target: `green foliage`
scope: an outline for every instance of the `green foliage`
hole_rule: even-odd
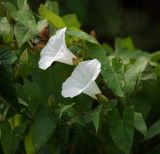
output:
[[[5,67],[6,69],[8,69],[6,68],[11,69],[13,63],[17,58],[14,51],[10,51],[7,49],[2,49],[4,48],[0,49],[0,66]]]
[[[33,144],[35,145],[35,149],[37,150],[41,148],[49,139],[52,134],[53,134],[57,124],[55,119],[53,118],[55,117],[51,117],[46,109],[40,108],[37,113],[37,115],[35,119],[35,121],[33,125],[32,131],[33,139]]]
[[[134,124],[135,128],[145,136],[147,132],[147,127],[145,122],[141,113],[135,112],[134,120]]]
[[[113,140],[117,146],[118,147],[126,154],[129,154],[130,152],[131,147],[133,143],[134,125],[134,108],[132,106],[124,109],[122,119],[120,116],[117,109],[115,108],[111,109],[113,110],[109,112],[108,117],[108,122],[110,134]]]
[[[18,2],[17,0],[18,10],[13,4],[6,2],[3,3],[3,4],[9,13],[13,18],[17,22],[14,28],[14,33],[19,47],[21,47],[25,42],[29,40],[33,37],[37,35],[37,28],[35,19],[26,2],[27,1],[20,0]]]
[[[1,144],[0,149],[0,153],[9,154],[23,153],[30,154],[64,154],[68,153],[75,154],[100,154],[104,153],[119,154],[144,153],[151,154],[159,150],[159,143],[152,140],[159,140],[160,126],[160,110],[158,107],[160,99],[160,56],[159,52],[151,54],[136,49],[130,37],[116,39],[114,49],[105,42],[102,46],[96,38],[80,29],[81,25],[75,14],[67,14],[62,17],[58,5],[55,1],[48,1],[43,5],[42,3],[39,8],[39,13],[33,13],[30,9],[26,0],[17,0],[16,6],[8,0],[2,3],[5,9],[2,11],[0,19],[0,133],[0,140]],[[81,94],[73,98],[63,98],[61,94],[62,86],[63,82],[71,75],[75,66],[66,65],[55,61],[47,70],[40,70],[38,66],[38,62],[40,58],[40,53],[42,49],[46,44],[50,36],[55,34],[55,30],[67,27],[66,36],[66,43],[68,48],[78,57],[79,61],[93,59],[98,59],[101,63],[101,73],[95,81],[102,92],[95,100],[85,94]],[[146,150],[148,143],[153,146]]]
[[[74,14],[68,14],[64,16],[63,15],[63,19],[67,27],[74,27],[79,28],[80,26],[80,24],[78,20],[77,19],[76,15]]]
[[[3,39],[4,42],[9,42],[13,39],[13,35],[12,28],[9,23],[6,17],[2,17],[1,19],[0,17],[0,35]]]
[[[102,107],[100,104],[91,114],[93,123],[96,130],[97,133],[99,127],[100,115],[102,108]]]
[[[66,26],[64,22],[61,18],[61,17],[56,14],[55,13],[50,11],[43,5],[41,5],[39,9],[39,14],[44,18],[48,20],[48,23],[49,21],[52,25],[53,26],[57,28],[62,28]]]
[[[9,123],[8,122],[4,122],[6,123],[2,123],[0,126],[1,130],[1,143],[3,148],[4,154],[12,154],[16,152],[18,146],[26,127],[26,125],[24,125],[24,124],[17,127],[13,129],[11,129],[11,127]]]
[[[97,41],[93,36],[89,35],[81,30],[80,30],[76,28],[72,28],[68,30],[67,33],[69,35],[73,37],[80,38],[78,39],[86,41],[97,44],[98,42]]]
[[[159,134],[160,132],[160,120],[157,121],[148,129],[145,139],[149,139]]]

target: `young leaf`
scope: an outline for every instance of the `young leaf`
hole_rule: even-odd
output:
[[[46,0],[45,5],[48,9],[48,10],[57,14],[59,14],[59,9],[58,2],[56,1]]]
[[[36,151],[34,146],[32,137],[32,133],[31,128],[28,133],[25,137],[24,141],[25,149],[26,154],[36,154]]]
[[[147,127],[144,119],[143,118],[142,114],[137,112],[135,112],[134,121],[134,127],[145,136],[147,132]]]
[[[72,27],[79,28],[81,24],[80,23],[78,20],[76,15],[74,14],[68,14],[64,16],[62,17],[64,18],[62,18],[65,23],[67,27]]]
[[[60,119],[62,117],[64,112],[68,109],[72,107],[72,106],[76,104],[74,103],[73,103],[69,105],[64,105],[61,109],[59,116]]]
[[[125,108],[125,109],[123,113],[123,117],[121,118],[118,112],[118,111],[114,106],[113,109],[109,112],[108,113],[108,120],[109,130],[111,137],[118,148],[122,150],[125,154],[129,154],[133,143],[134,125],[134,109],[133,107],[129,107]]]
[[[91,114],[93,123],[96,131],[97,132],[99,127],[100,115],[102,109],[102,105],[99,105]]]
[[[46,5],[42,5],[41,3],[39,10],[39,13],[43,18],[48,20],[48,22],[52,24],[52,26],[56,27],[57,28],[62,28],[66,26],[64,22],[61,18],[61,17],[54,13],[48,10],[45,6]]]

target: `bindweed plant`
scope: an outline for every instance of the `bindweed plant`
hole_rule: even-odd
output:
[[[160,98],[160,52],[158,51],[152,54],[136,49],[133,44],[131,38],[116,38],[114,49],[106,43],[100,44],[94,35],[86,33],[80,29],[80,24],[75,14],[68,14],[64,16],[59,16],[58,6],[55,1],[48,1],[44,4],[41,4],[37,12],[32,12],[29,7],[26,0],[18,0],[13,2],[9,0],[0,2],[0,107],[0,153],[5,154],[106,154],[155,154],[160,152],[159,136],[160,130],[160,110],[159,106]]]

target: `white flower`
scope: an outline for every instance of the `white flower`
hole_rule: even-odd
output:
[[[66,28],[63,28],[58,30],[55,35],[50,38],[46,46],[42,49],[41,53],[41,57],[39,63],[39,68],[43,69],[44,70],[48,68],[54,61],[56,61],[68,64],[73,65],[72,59],[77,57],[67,48],[65,41],[65,34]]]
[[[80,93],[84,93],[96,99],[96,94],[100,94],[101,92],[97,85],[95,81],[101,70],[100,71],[101,66],[100,62],[96,59],[92,60],[81,62],[79,64],[74,70],[69,78],[63,83],[62,87],[62,91],[61,93],[63,97],[69,97],[73,98],[75,96],[79,95]]]

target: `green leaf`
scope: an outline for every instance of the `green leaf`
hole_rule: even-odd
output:
[[[54,13],[48,10],[45,6],[46,5],[42,5],[41,3],[39,10],[39,13],[43,18],[48,20],[48,22],[52,24],[52,26],[56,27],[57,28],[62,28],[66,26],[64,22],[61,18],[61,17]]]
[[[19,9],[19,12],[13,4],[7,2],[3,3],[3,4],[7,10],[13,18],[17,22],[14,28],[14,32],[16,39],[18,43],[19,48],[20,47],[27,41],[33,37],[37,35],[37,28],[36,21],[31,11],[30,11],[28,6],[26,0],[18,0],[17,3],[20,10]]]
[[[66,80],[66,78],[70,76],[71,72],[73,71],[73,67],[71,66],[59,63],[58,62],[58,66],[57,63],[53,68],[50,68],[44,71],[37,71],[37,70],[33,72],[31,76],[32,76],[33,81],[38,87],[38,88],[41,92],[42,95],[43,93],[43,100],[44,98],[45,102],[48,102],[49,97],[52,96],[54,97],[55,103],[62,103],[66,104],[66,100],[68,104],[68,100],[67,99],[62,97],[61,92],[62,83]]]
[[[26,26],[34,26],[32,25],[34,20],[35,23],[35,19],[31,11],[30,10],[26,0],[17,0],[17,4],[19,9],[18,11],[17,8],[11,3],[7,2],[3,2],[4,7],[5,7],[14,20],[17,21],[22,24]]]
[[[26,154],[36,154],[36,151],[34,146],[32,137],[32,133],[31,128],[28,133],[25,137],[24,142],[25,146],[25,150]]]
[[[130,51],[128,52],[136,50],[135,49],[135,48],[132,41],[130,37],[125,37],[127,38],[117,38],[115,42],[115,51],[118,52],[123,52],[126,51],[124,52],[128,51],[126,52]]]
[[[15,151],[13,151],[12,146],[13,132],[10,125],[8,124],[10,123],[4,123],[0,125],[1,131],[1,143],[3,148],[4,154],[12,154],[12,152],[15,153]]]
[[[113,49],[109,44],[105,43],[102,44],[102,45],[108,55],[111,55],[109,54],[113,53]]]
[[[27,0],[17,0],[17,5],[19,10],[29,10],[29,7],[27,3]]]
[[[11,67],[13,63],[17,58],[15,52],[14,51],[10,51],[7,49],[0,49],[0,65],[2,65],[6,68],[9,69],[11,69]]]
[[[36,22],[35,18],[30,10],[26,11],[27,10],[19,10],[16,18],[14,19],[17,21],[22,24],[22,25],[34,30],[36,30],[37,26],[36,27]]]
[[[65,23],[67,27],[72,27],[79,28],[81,25],[77,18],[78,17],[74,14],[68,14],[64,16],[62,17],[64,18],[62,18]]]
[[[16,39],[18,43],[19,48],[20,47],[26,42],[32,38],[37,35],[37,30],[33,29],[31,28],[33,27],[28,27],[23,25],[19,23],[16,23],[15,27],[14,28],[14,32]]]
[[[91,43],[98,44],[97,40],[92,36],[87,34],[87,33],[84,32],[78,29],[74,28],[69,28],[68,30],[67,28],[66,34],[70,35],[70,36],[79,38],[81,40],[87,41]]]
[[[0,34],[2,37],[4,42],[9,42],[13,40],[13,35],[12,28],[8,21],[6,17],[2,17],[4,18],[0,18]]]
[[[14,103],[14,107],[17,109],[21,108],[20,107],[20,106],[17,102],[17,98],[15,90],[15,88],[12,83],[13,76],[11,76],[11,70],[10,66],[9,68],[4,67],[0,65],[0,94],[8,103],[12,103],[12,106]]]
[[[159,134],[160,134],[160,120],[156,121],[148,130],[145,138],[145,140],[147,140]]]
[[[115,55],[121,58],[124,62],[125,63],[129,63],[129,60],[132,59],[136,59],[143,56],[144,57],[148,58],[149,60],[149,54],[146,52],[144,52],[140,50],[135,49],[135,48],[132,41],[130,37],[125,37],[127,38],[117,38],[115,42]]]
[[[20,11],[21,10],[29,10],[29,7],[27,3],[27,0],[17,0],[17,5]]]
[[[3,5],[9,13],[11,17],[15,19],[17,16],[18,11],[17,10],[16,8],[12,3],[8,2],[2,2]]]
[[[124,97],[125,96],[124,85],[125,87],[124,78],[124,67],[122,61],[118,58],[114,58],[110,60],[108,58],[103,48],[99,45],[93,44],[89,44],[88,42],[89,51],[89,55],[93,58],[94,58],[98,59],[101,63],[102,66],[101,71],[103,77],[108,86],[112,91],[116,95],[120,97]]]
[[[18,43],[19,48],[20,47],[27,41],[33,37],[37,35],[37,28],[35,19],[31,11],[30,11],[28,6],[26,0],[18,0],[17,3],[20,10],[18,11],[14,5],[8,2],[4,2],[3,4],[7,10],[13,18],[16,22],[17,20],[16,26],[14,28],[14,32],[16,39]]]
[[[145,57],[149,59],[149,54],[146,52],[144,52],[140,50],[136,50],[133,52],[128,52],[124,50],[125,51],[122,51],[114,54],[117,56],[121,58],[124,62],[124,63],[128,64],[129,63],[131,59],[136,59],[140,57]]]
[[[125,74],[125,79],[126,81],[125,86],[125,90],[128,95],[132,94],[137,88],[142,76],[142,74],[146,67],[148,63],[148,59],[143,57],[141,57],[137,59],[133,64],[131,63],[127,68]]]
[[[134,124],[135,128],[145,136],[147,132],[147,127],[144,119],[143,118],[142,114],[137,112],[135,112],[134,120]]]
[[[56,1],[46,0],[45,5],[48,9],[48,10],[57,14],[59,14],[59,9],[58,2]]]
[[[51,118],[46,108],[42,107],[37,113],[37,115],[35,121],[33,125],[32,136],[33,134],[33,140],[35,147],[37,150],[41,148],[50,138],[54,132],[57,124],[55,119]]]
[[[150,55],[150,57],[151,61],[158,62],[160,61],[160,51],[158,51],[153,53]]]
[[[11,128],[10,124],[7,122],[3,123],[0,124],[1,132],[1,143],[3,148],[4,154],[14,154],[16,151],[18,147],[19,143],[22,138],[22,136],[26,128],[26,125],[20,125],[13,130]]]
[[[65,105],[61,107],[59,117],[60,119],[63,115],[63,113],[74,105],[76,104],[74,103],[73,103],[69,105]]]
[[[17,108],[16,104],[17,106],[17,99],[14,86],[13,87],[12,80],[12,75],[11,77],[12,71],[12,65],[13,63],[16,59],[17,58],[14,52],[15,51],[10,51],[6,49],[0,49],[0,95],[4,97],[4,99],[5,99],[11,103],[12,102]]]
[[[29,59],[29,55],[27,49],[21,54],[21,55],[19,59],[19,63],[17,71],[18,75],[25,77],[29,77],[28,76],[30,72],[30,66],[31,68],[30,64],[31,66]]]
[[[24,84],[22,85],[20,85],[20,84],[16,86],[16,90],[19,97],[20,98],[26,102],[32,110],[36,110],[40,104],[42,104],[46,103],[39,88],[38,88],[37,84],[32,82],[28,80],[24,80]]]
[[[26,50],[21,54],[20,58],[20,62],[24,64],[27,64],[28,62],[28,51]]]
[[[160,64],[158,64],[155,69],[155,74],[156,72],[157,77],[160,77]]]
[[[108,119],[109,131],[112,139],[118,148],[122,150],[125,154],[129,154],[133,143],[134,125],[134,108],[132,107],[128,107],[124,109],[123,113],[123,117],[121,118],[119,114],[117,109],[114,106],[113,109],[109,112],[108,113]]]
[[[13,18],[16,22],[17,21],[27,27],[31,27],[36,28],[36,22],[34,17],[32,13],[29,9],[30,8],[26,9],[28,6],[25,0],[19,0],[18,3],[18,4],[20,8],[21,9],[17,11],[17,10],[13,12],[14,11],[10,11],[11,15],[14,15]],[[13,7],[15,6],[10,3],[8,4],[6,1],[7,6],[10,5]],[[14,13],[15,12],[17,13]]]
[[[124,69],[124,66],[122,60],[118,58],[113,58],[109,61],[111,62],[107,64],[110,65],[110,69],[112,69],[107,72],[103,71],[103,76],[105,80],[113,91],[114,93],[114,90],[116,94],[121,97],[124,97],[125,95],[124,89],[125,85]],[[102,69],[104,70],[106,69],[107,71],[107,66]],[[107,82],[106,80],[107,78]]]
[[[121,59],[117,58],[110,58],[110,61],[108,58],[104,50],[100,45],[90,44],[88,43],[89,50],[89,54],[92,58],[96,58],[97,59],[101,62],[102,66],[102,70],[101,72],[104,79],[107,84],[112,91],[116,95],[120,97],[124,97],[126,94],[131,95],[136,89],[141,79],[143,74],[142,74],[146,67],[148,63],[148,59],[144,57],[141,57],[137,59],[134,63],[130,63],[125,72],[123,63]]]
[[[93,123],[96,131],[97,132],[99,127],[100,115],[102,109],[102,105],[99,105],[91,114]]]

